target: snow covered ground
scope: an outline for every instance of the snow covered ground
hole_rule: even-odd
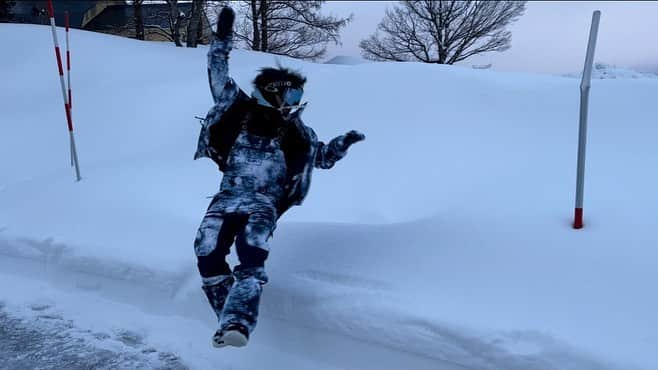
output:
[[[658,297],[654,294],[658,260],[658,177],[653,170],[657,161],[658,79],[595,80],[592,86],[584,230],[570,229],[574,191],[579,79],[410,63],[370,63],[350,66],[315,64],[279,57],[283,64],[308,74],[306,120],[324,140],[354,128],[365,132],[368,137],[331,171],[316,171],[309,199],[284,217],[275,234],[267,267],[271,281],[265,288],[260,322],[248,348],[215,350],[209,344],[216,325],[200,288],[192,242],[210,197],[218,188],[220,175],[210,160],[192,161],[199,127],[193,116],[204,115],[212,103],[206,80],[205,48],[189,49],[72,30],[73,108],[83,180],[76,184],[69,162],[68,137],[48,27],[0,24],[0,43],[5,51],[0,58],[0,291],[0,326],[28,334],[30,326],[45,328],[44,317],[64,325],[67,336],[88,345],[90,355],[122,352],[125,366],[206,369],[386,369],[652,369],[658,367]],[[231,56],[232,75],[245,90],[259,67],[273,65],[277,57],[238,49]]]

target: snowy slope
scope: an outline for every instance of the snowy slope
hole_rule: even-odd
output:
[[[577,232],[569,228],[574,190],[579,81],[575,79],[410,63],[371,63],[352,66],[318,65],[280,57],[282,63],[308,74],[305,120],[325,140],[353,128],[365,132],[368,137],[331,171],[315,171],[311,192],[304,205],[287,213],[276,232],[267,266],[271,279],[264,292],[261,321],[248,349],[216,351],[208,344],[215,324],[200,289],[192,242],[210,197],[217,190],[220,175],[210,160],[191,161],[199,129],[193,115],[204,115],[211,104],[205,67],[205,48],[187,49],[72,30],[74,110],[83,181],[75,184],[69,164],[68,139],[49,31],[46,27],[0,24],[0,42],[7,52],[0,59],[0,105],[0,299],[14,316],[31,318],[35,303],[83,329],[111,334],[129,331],[142,342],[175,354],[191,368],[429,368],[507,369],[658,368],[658,298],[652,293],[657,276],[658,178],[652,171],[657,159],[658,79],[596,80],[592,87],[586,195],[586,228]],[[275,64],[276,57],[237,49],[230,58],[232,75],[245,90],[259,67]]]

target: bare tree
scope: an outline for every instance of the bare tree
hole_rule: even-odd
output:
[[[196,47],[199,40],[199,30],[203,27],[202,20],[203,10],[205,6],[205,0],[194,0],[192,6],[191,14],[188,23],[187,27],[186,44],[187,47]]]
[[[145,40],[144,19],[142,9],[142,4],[144,0],[134,0],[133,3],[135,34],[135,38],[141,40]]]
[[[169,10],[168,14],[170,30],[169,31],[169,36],[175,44],[176,46],[181,47],[183,46],[181,39],[181,30],[183,26],[183,22],[186,18],[186,16],[183,12],[179,10],[178,5],[178,0],[166,0],[166,2],[169,6]]]
[[[458,1],[454,0],[422,1],[411,1],[407,0],[387,11],[375,34],[360,42],[360,47],[365,58],[373,60],[412,61],[421,61],[426,63],[453,64],[478,54],[495,51],[505,51],[511,47],[511,33],[505,28],[520,17],[525,10],[525,1],[485,1],[477,0]]]
[[[320,11],[324,1],[316,1],[241,0],[239,12],[243,15],[243,21],[236,27],[236,37],[245,43],[248,48],[255,50],[305,59],[316,60],[323,56],[326,52],[326,45],[331,42],[340,45],[340,38],[339,31],[351,21],[352,17],[342,18],[321,15]]]
[[[262,14],[261,8],[257,1],[250,1],[251,15],[253,38],[251,42],[252,49],[256,50],[260,50],[261,46],[260,32],[259,25],[260,14]]]

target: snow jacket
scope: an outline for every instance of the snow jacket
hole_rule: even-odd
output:
[[[226,167],[226,161],[233,145],[241,130],[252,121],[251,117],[256,116],[260,118],[277,113],[277,118],[265,119],[277,130],[286,161],[287,174],[282,198],[278,204],[278,217],[292,206],[301,205],[309,190],[313,168],[329,169],[346,154],[344,135],[334,138],[327,144],[318,140],[314,131],[303,123],[301,116],[306,104],[286,118],[282,117],[279,112],[259,105],[256,100],[242,91],[228,74],[228,59],[232,46],[232,37],[227,39],[214,39],[208,53],[208,73],[211,92],[215,103],[202,122],[202,126],[194,159],[205,157],[212,159],[223,172]]]

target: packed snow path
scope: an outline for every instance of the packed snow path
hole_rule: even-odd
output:
[[[43,370],[68,369],[72,370],[83,369],[144,369],[149,368],[161,370],[183,370],[187,369],[174,354],[166,353],[159,353],[154,348],[142,347],[139,336],[126,332],[115,338],[103,333],[85,332],[75,328],[73,322],[56,315],[51,315],[44,312],[50,307],[43,305],[33,305],[31,309],[41,313],[31,320],[16,318],[6,313],[0,304],[0,369],[36,369]],[[91,344],[100,340],[115,341],[110,349]],[[82,333],[90,337],[86,339],[78,335]],[[71,331],[78,331],[77,336],[72,336]]]

